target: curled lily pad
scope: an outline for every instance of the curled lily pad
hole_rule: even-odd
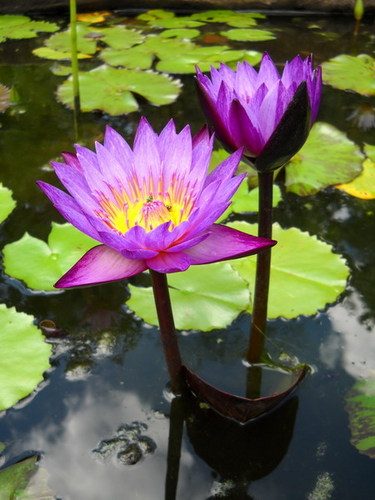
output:
[[[273,237],[278,243],[272,250],[271,275],[268,312],[268,318],[284,317],[289,318],[294,318],[300,315],[311,315],[324,308],[330,303],[334,302],[345,289],[349,274],[349,270],[342,256],[333,253],[330,245],[296,228],[283,229],[277,224],[273,224]],[[253,290],[255,278],[256,259],[252,258],[242,258],[231,262],[232,267],[240,273],[241,277],[248,282],[251,290]],[[227,225],[250,234],[256,234],[256,225],[239,221],[227,224]]]
[[[4,268],[6,273],[13,277],[24,281],[29,288],[37,290],[55,290],[54,284],[84,253],[97,244],[95,241],[82,233],[69,224],[60,224],[52,223],[52,228],[47,243],[26,233],[20,240],[8,244],[3,248],[4,258]]]
[[[355,56],[341,54],[322,64],[323,82],[329,84],[336,88],[343,90],[352,90],[363,95],[375,95],[375,59],[367,54],[362,54]]]
[[[172,305],[176,327],[183,330],[196,329],[207,331],[217,328],[223,328],[229,325],[238,315],[242,311],[248,307],[249,301],[249,293],[246,283],[232,269],[228,263],[221,262],[207,265],[193,266],[183,273],[173,273],[168,276]],[[140,288],[130,285],[131,296],[127,303],[130,308],[140,317],[148,323],[157,325],[158,321],[153,297],[152,288]]]
[[[285,181],[287,190],[301,196],[311,195],[328,186],[349,182],[359,175],[362,170],[363,155],[357,146],[352,141],[347,138],[345,134],[329,124],[320,122],[315,123],[306,142],[302,148],[290,161],[287,165],[285,173],[286,179]]]
[[[118,69],[103,65],[89,72],[79,74],[81,110],[86,111],[102,110],[112,115],[119,115],[128,113],[138,110],[138,104],[133,94],[140,95],[155,105],[168,104],[176,100],[180,92],[181,85],[179,81],[173,80],[166,75],[150,71],[143,71],[135,69]],[[58,89],[57,93],[58,99],[72,109],[74,105],[72,79],[68,78]]]
[[[59,28],[57,24],[44,21],[32,21],[29,17],[21,15],[0,15],[0,42],[4,42],[7,38],[12,39],[35,38],[38,32],[56,32]]]
[[[34,318],[24,313],[19,313],[13,308],[7,308],[4,304],[0,304],[0,342],[2,353],[2,360],[0,366],[0,410],[4,410],[13,406],[16,402],[25,397],[35,390],[38,385],[43,379],[43,373],[50,367],[49,358],[51,354],[51,346],[46,343],[42,334],[38,328],[33,324]]]
[[[16,205],[16,203],[12,197],[12,193],[9,189],[5,187],[0,183],[0,223],[2,223],[14,209]]]
[[[273,33],[267,30],[253,29],[239,28],[232,29],[225,31],[221,31],[220,34],[226,37],[231,40],[238,41],[254,41],[252,42],[261,41],[266,41],[275,39],[277,37]]]
[[[349,415],[349,424],[351,431],[351,443],[357,448],[359,452],[375,459],[375,376],[368,379],[358,380],[346,397],[346,410]]]

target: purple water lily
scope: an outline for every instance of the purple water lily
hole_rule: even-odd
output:
[[[77,228],[101,243],[90,250],[56,283],[55,287],[62,288],[107,282],[128,277],[149,269],[163,273],[183,271],[193,264],[204,264],[253,254],[276,243],[272,240],[254,237],[228,227],[214,223],[230,204],[230,200],[244,176],[233,176],[243,152],[238,150],[208,175],[208,168],[213,146],[213,138],[205,127],[193,139],[188,125],[178,134],[172,119],[159,134],[155,133],[146,119],[141,118],[132,149],[122,137],[111,128],[107,127],[103,145],[96,142],[96,153],[76,145],[76,154],[64,153],[65,163],[52,163],[55,172],[69,194],[41,181],[38,184],[62,215]]]
[[[234,151],[244,146],[244,156],[253,162],[266,150],[276,133],[288,108],[293,106],[293,101],[297,96],[299,100],[291,114],[291,118],[277,139],[277,147],[281,161],[286,161],[301,147],[307,136],[308,131],[316,118],[319,106],[322,84],[321,67],[314,69],[312,56],[303,60],[298,56],[286,63],[281,76],[269,55],[264,53],[258,73],[247,61],[238,64],[236,72],[222,63],[219,69],[211,68],[211,77],[204,75],[197,67],[197,83],[203,109],[218,138],[228,150]],[[282,151],[286,142],[291,143],[287,147],[288,152]],[[306,98],[304,101],[302,88],[305,88]],[[281,165],[272,164],[270,168],[276,168]],[[272,161],[277,153],[272,151]]]

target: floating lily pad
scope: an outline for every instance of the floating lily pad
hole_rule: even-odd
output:
[[[211,10],[207,11],[196,13],[191,16],[191,18],[196,20],[205,22],[224,23],[233,27],[244,28],[256,25],[257,23],[256,19],[263,19],[267,17],[262,14],[258,13],[238,12],[231,10]]]
[[[116,26],[114,27],[101,29],[99,33],[102,35],[102,41],[111,47],[115,49],[127,49],[132,46],[140,43],[144,40],[145,36],[138,30],[132,29],[128,29],[123,26]]]
[[[119,115],[129,113],[138,110],[138,104],[132,93],[140,95],[146,99],[152,104],[157,105],[168,104],[176,100],[180,92],[181,83],[165,75],[150,71],[143,71],[135,69],[118,69],[103,65],[91,71],[79,74],[80,95],[81,111],[88,111],[101,110],[112,115]],[[58,87],[57,96],[61,102],[72,108],[74,103],[72,82],[71,77]]]
[[[14,209],[16,205],[16,203],[12,197],[12,193],[11,190],[5,187],[0,183],[0,223],[2,223]]]
[[[252,42],[261,41],[266,41],[275,39],[277,37],[271,32],[266,30],[254,29],[238,28],[236,29],[232,29],[225,31],[221,31],[220,34],[226,37],[231,40],[240,41],[254,41]]]
[[[351,183],[336,185],[335,187],[344,191],[351,195],[361,199],[375,199],[375,146],[371,145],[365,145],[366,160],[362,163],[363,170]]]
[[[105,11],[99,11],[101,12],[96,12],[78,13],[77,16],[77,20],[81,22],[89,23],[90,24],[101,23],[105,21],[106,19],[112,15],[111,12]]]
[[[290,161],[286,167],[286,180],[285,180],[287,191],[292,192],[300,196],[305,196],[314,194],[320,190],[332,185],[345,183],[349,182],[359,175],[362,170],[363,155],[356,145],[352,141],[347,138],[345,134],[329,124],[320,122],[321,123],[315,123],[305,144],[302,148]]]
[[[150,69],[152,65],[154,57],[153,53],[151,51],[145,50],[144,44],[142,44],[126,49],[128,50],[110,48],[101,50],[100,58],[106,63],[112,66],[121,66],[130,69]]]
[[[342,256],[333,253],[331,246],[296,228],[283,229],[277,224],[273,225],[273,237],[278,243],[272,250],[271,280],[268,307],[268,318],[275,318],[280,317],[294,318],[300,315],[311,315],[337,300],[338,296],[345,290],[349,270]],[[248,281],[251,291],[254,289],[256,261],[253,257],[249,257],[231,261],[232,267],[239,272],[242,278]],[[226,224],[230,227],[252,234],[256,234],[258,226],[240,221]]]
[[[151,25],[156,27],[163,28],[171,29],[190,28],[195,28],[203,25],[204,23],[194,20],[187,16],[181,16],[179,17],[172,17],[161,19],[156,19],[148,21]]]
[[[359,452],[375,459],[375,377],[371,377],[373,378],[358,380],[355,384],[347,396],[346,401],[346,409],[349,415],[349,424],[351,431],[351,443],[357,448]]]
[[[21,15],[0,15],[0,42],[4,42],[7,38],[12,39],[17,39],[32,38],[36,37],[38,32],[56,32],[59,28],[57,24],[44,21],[32,21],[29,17]]]
[[[136,19],[144,21],[151,21],[159,19],[165,19],[172,18],[174,17],[174,13],[170,11],[167,11],[163,9],[152,9],[145,13],[141,14],[136,17]]]
[[[258,212],[258,208],[259,188],[254,188],[250,190],[246,178],[242,183],[239,188],[236,192],[232,199],[232,212],[237,213]],[[282,198],[280,189],[278,185],[274,184],[273,187],[273,207],[276,207]]]
[[[4,256],[4,268],[6,273],[13,277],[24,281],[28,288],[39,290],[55,290],[53,284],[82,257],[84,253],[98,243],[79,231],[68,223],[64,224],[52,223],[52,229],[48,238],[48,243],[34,237],[27,233],[19,240],[6,245],[3,250]]]
[[[361,54],[357,56],[342,54],[322,64],[323,83],[329,84],[336,88],[343,90],[352,90],[363,95],[375,95],[375,59],[366,54]]]
[[[27,498],[24,496],[24,492],[31,478],[35,473],[38,468],[37,462],[38,458],[38,455],[34,455],[1,470],[0,471],[0,497],[5,500]]]
[[[167,29],[161,32],[159,36],[163,38],[171,38],[192,39],[197,37],[200,35],[200,31],[196,29],[188,28],[178,28],[174,29]]]
[[[196,329],[207,331],[217,328],[225,328],[237,317],[239,313],[247,308],[249,304],[249,293],[246,283],[231,267],[228,263],[221,262],[207,265],[192,266],[186,271],[182,273],[173,273],[168,275],[172,305],[176,327],[181,330]],[[131,296],[127,304],[136,314],[150,324],[157,325],[158,321],[153,298],[152,288],[140,288],[130,285]]]
[[[0,410],[4,410],[10,408],[17,402],[28,395],[35,390],[39,383],[43,381],[43,373],[50,367],[49,358],[51,355],[51,346],[46,343],[42,334],[38,328],[33,324],[34,318],[24,313],[19,313],[13,308],[7,308],[4,304],[0,304],[0,340],[2,359],[0,366]]]

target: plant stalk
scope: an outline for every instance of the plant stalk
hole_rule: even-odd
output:
[[[176,394],[181,394],[181,370],[182,364],[177,339],[168,287],[167,278],[166,274],[151,270],[150,271],[154,297],[159,324],[160,333],[171,384],[172,391]]]
[[[74,103],[73,107],[74,115],[74,122],[75,140],[78,140],[78,117],[80,110],[80,103],[79,80],[79,74],[77,48],[77,9],[76,0],[70,0],[70,13],[71,53],[72,82],[73,88],[73,95]]]

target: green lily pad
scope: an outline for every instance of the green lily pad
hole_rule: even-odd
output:
[[[272,250],[271,279],[268,306],[268,318],[282,317],[287,318],[294,318],[300,315],[312,315],[337,300],[338,296],[344,291],[349,274],[349,270],[342,256],[333,253],[331,246],[296,228],[283,229],[277,224],[273,224],[273,237],[278,243]],[[249,284],[251,290],[254,290],[256,261],[252,256],[232,261],[231,265]],[[240,221],[226,224],[230,227],[252,234],[257,234],[257,225]]]
[[[96,32],[100,38],[103,36],[99,30],[95,31],[95,29],[84,23],[77,23],[76,27],[77,35],[77,52],[86,56],[95,54],[97,47],[97,37],[92,36]],[[59,59],[69,59],[71,51],[71,38],[70,27],[68,29],[52,35],[45,43],[45,48],[50,49],[50,56],[54,51],[57,54],[64,54],[64,57],[59,57]],[[46,52],[39,49],[34,49],[33,53],[42,58]]]
[[[232,199],[232,212],[237,213],[258,212],[258,206],[259,190],[257,187],[250,190],[249,189],[246,177],[236,192]],[[272,202],[273,207],[276,207],[282,199],[281,191],[278,185],[274,184],[273,187],[273,198]]]
[[[34,455],[1,470],[0,471],[0,497],[5,500],[18,499],[25,499],[24,492],[27,487],[32,476],[34,475],[38,468],[37,462],[38,458],[38,455]]]
[[[170,11],[167,11],[163,9],[152,9],[145,13],[141,14],[136,17],[136,19],[147,22],[149,21],[153,21],[159,19],[165,19],[172,18],[174,17],[174,13]]]
[[[229,25],[233,27],[244,28],[256,25],[257,23],[256,19],[263,19],[267,17],[262,14],[258,13],[238,12],[231,10],[210,10],[207,11],[196,13],[191,16],[191,19],[202,21],[206,23],[212,22],[215,23],[224,23]]]
[[[375,146],[366,144],[365,143],[364,150],[367,157],[363,163],[363,170],[351,183],[336,185],[335,187],[344,191],[351,195],[361,199],[375,199]]]
[[[0,410],[4,410],[9,408],[36,389],[39,383],[43,381],[43,373],[50,367],[49,360],[52,351],[50,345],[46,343],[40,330],[33,324],[34,320],[32,316],[22,313],[17,312],[14,308],[7,308],[4,304],[0,304],[0,341],[2,356],[0,367]]]
[[[161,32],[159,36],[163,38],[171,38],[192,39],[197,37],[200,35],[200,31],[196,29],[188,28],[176,28],[174,29],[167,29],[162,32]]]
[[[152,26],[161,28],[170,29],[191,28],[195,28],[203,25],[204,23],[194,20],[187,16],[183,16],[179,17],[172,17],[161,19],[156,19],[148,21]]]
[[[361,54],[357,56],[342,54],[322,64],[323,82],[341,90],[351,90],[363,95],[375,95],[375,59],[366,54]]]
[[[126,49],[128,50],[108,48],[101,51],[100,58],[106,63],[112,66],[121,66],[130,69],[150,69],[152,65],[154,57],[153,52],[144,49],[144,44],[142,44]]]
[[[231,40],[238,41],[254,41],[252,42],[261,41],[266,41],[275,39],[276,37],[272,32],[265,30],[256,29],[236,28],[237,29],[232,29],[225,31],[221,31],[220,34],[226,37]]]
[[[4,42],[7,38],[12,39],[17,39],[32,38],[36,37],[38,32],[56,32],[59,28],[57,24],[44,21],[32,21],[29,17],[21,15],[0,15],[0,42]]]
[[[139,107],[133,93],[140,95],[155,105],[161,105],[168,104],[176,100],[180,92],[181,85],[179,81],[173,80],[166,75],[150,71],[143,71],[135,69],[118,69],[103,65],[89,72],[79,74],[81,111],[88,111],[101,110],[112,115],[119,115],[137,111]],[[72,109],[74,104],[72,79],[70,78],[58,87],[57,93],[58,99]]]
[[[52,229],[48,238],[48,243],[34,237],[27,233],[19,240],[8,244],[3,248],[4,258],[4,268],[6,273],[13,277],[24,281],[28,288],[39,290],[55,290],[53,286],[58,279],[84,255],[84,253],[97,244],[97,242],[79,231],[68,223],[64,224],[52,223]]]
[[[245,282],[231,267],[228,263],[220,262],[212,264],[193,266],[183,273],[173,273],[168,275],[172,305],[176,327],[181,330],[197,329],[203,331],[207,331],[218,328],[225,328],[237,317],[239,313],[247,308],[249,304],[249,292]],[[127,303],[130,309],[147,322],[154,325],[158,324],[157,316],[154,304],[152,288],[138,288],[129,284],[131,296]]]
[[[352,141],[347,138],[345,134],[334,127],[326,123],[315,123],[306,142],[302,148],[290,161],[286,166],[285,176],[285,180],[287,191],[292,192],[300,196],[306,196],[314,194],[320,190],[332,185],[345,183],[349,182],[359,175],[362,170],[363,155],[356,145]]]
[[[46,47],[40,47],[33,50],[33,54],[40,58],[52,60],[70,60],[71,58],[70,52],[59,51]],[[87,59],[92,57],[91,55],[82,53],[77,53],[77,59]],[[71,67],[70,70],[71,72]]]
[[[349,393],[346,398],[346,410],[349,415],[349,424],[351,431],[351,443],[357,448],[359,452],[375,459],[375,377],[367,379],[362,379],[357,381]]]
[[[102,36],[101,40],[111,47],[115,49],[127,49],[142,42],[145,37],[141,31],[133,29],[128,29],[122,25],[109,28],[104,28],[98,31]]]
[[[16,203],[12,197],[12,193],[11,190],[5,187],[0,183],[0,223],[2,223],[14,209],[16,205]]]

